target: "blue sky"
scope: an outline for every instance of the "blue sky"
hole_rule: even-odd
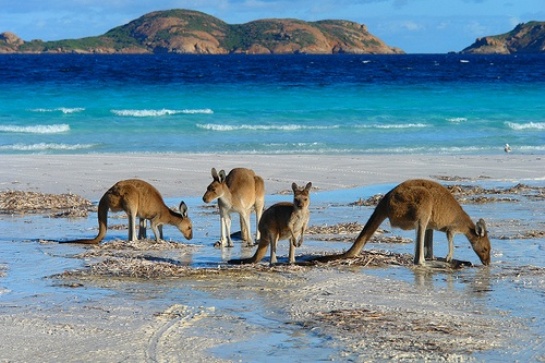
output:
[[[392,46],[398,47],[409,53],[444,53],[450,51],[459,51],[473,43],[477,37],[499,34],[510,31],[516,24],[533,20],[545,21],[545,0],[322,0],[21,0],[0,0],[0,32],[7,31],[13,32],[25,40],[39,39],[46,40],[70,39],[103,34],[110,29],[127,23],[151,11],[173,9],[189,9],[201,11],[219,18],[231,24],[238,24],[265,18],[296,18],[309,21],[328,19],[343,19],[365,24],[370,32]]]

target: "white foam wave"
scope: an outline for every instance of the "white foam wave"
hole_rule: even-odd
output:
[[[338,125],[328,126],[311,126],[290,124],[282,125],[249,125],[245,124],[241,125],[231,125],[209,124],[197,124],[196,126],[202,129],[214,131],[235,131],[242,130],[265,131],[287,131],[310,130],[319,130],[336,129],[340,127]]]
[[[468,119],[464,117],[454,117],[452,118],[447,118],[448,123],[449,122],[456,123],[460,123],[468,121]]]
[[[73,108],[59,107],[61,108],[56,108],[50,109],[42,108],[34,109],[31,111],[38,112],[57,112],[59,111],[65,114],[69,114],[74,113],[81,112],[85,110],[85,108]]]
[[[146,109],[139,110],[135,109],[127,109],[123,110],[111,110],[111,112],[119,116],[130,117],[154,117],[167,116],[179,114],[213,114],[213,110],[209,109],[185,109],[181,110],[161,109],[160,110]]]
[[[421,123],[409,123],[407,124],[382,124],[362,125],[357,127],[362,128],[367,128],[386,129],[396,129],[417,128],[423,128],[428,127],[428,125]]]
[[[466,154],[486,152],[492,151],[494,150],[486,147],[469,146],[467,147],[428,147],[423,146],[419,147],[407,147],[385,148],[368,149],[362,150],[365,152],[381,154],[383,153],[390,154],[457,154]]]
[[[38,143],[34,144],[20,144],[4,145],[0,145],[0,150],[11,151],[40,151],[57,150],[61,151],[63,150],[70,151],[93,148],[96,145],[92,144],[75,144],[71,145],[69,144],[47,143]]]
[[[520,151],[524,153],[535,152],[541,152],[545,151],[545,146],[515,146],[511,145],[511,147],[515,149],[515,151]]]
[[[45,134],[51,134],[64,133],[70,131],[70,126],[66,124],[57,124],[53,125],[36,125],[30,126],[8,125],[0,125],[0,132],[11,133],[22,133]]]
[[[521,130],[528,130],[532,129],[539,130],[545,130],[545,123],[530,122],[521,124],[512,122],[506,122],[505,124],[510,128],[514,130],[520,131]]]

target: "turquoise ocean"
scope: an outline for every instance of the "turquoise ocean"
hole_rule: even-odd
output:
[[[504,144],[509,143],[514,153],[545,154],[545,55],[462,55],[452,54],[430,55],[338,55],[202,56],[180,55],[4,55],[0,56],[0,154],[121,153],[249,153],[272,154],[502,154]]]

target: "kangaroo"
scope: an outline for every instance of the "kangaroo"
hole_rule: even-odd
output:
[[[130,179],[117,182],[107,191],[99,201],[98,210],[98,215],[99,233],[94,239],[81,239],[62,242],[65,243],[99,244],[105,236],[107,231],[107,218],[109,210],[116,212],[123,211],[127,214],[129,221],[129,228],[128,237],[129,241],[135,241],[136,237],[136,218],[140,217],[140,225],[145,228],[146,220],[150,220],[152,229],[158,242],[162,237],[162,224],[169,224],[177,227],[188,241],[192,238],[192,223],[187,213],[187,205],[182,201],[179,207],[180,213],[173,211],[166,206],[161,195],[157,189],[150,184],[144,181],[136,179]],[[145,232],[141,230],[140,237],[145,236]]]
[[[250,217],[252,210],[255,210],[256,218],[256,240],[260,239],[258,227],[264,207],[265,190],[263,179],[255,174],[253,170],[242,168],[236,168],[231,170],[226,177],[224,169],[218,173],[215,168],[211,168],[211,173],[213,180],[208,186],[207,190],[203,196],[203,202],[209,203],[218,198],[218,203],[220,215],[220,239],[216,245],[221,246],[226,245],[231,248],[233,245],[231,238],[231,218],[230,214],[233,212],[239,213],[242,237],[247,245],[254,245],[251,233],[250,224]]]
[[[263,258],[267,250],[267,246],[270,245],[270,265],[277,264],[276,249],[278,240],[288,239],[290,241],[289,252],[289,264],[295,264],[295,248],[300,247],[303,243],[304,232],[308,224],[310,215],[309,209],[310,201],[309,193],[313,183],[309,183],[303,188],[299,188],[296,183],[291,184],[294,195],[293,203],[287,202],[282,202],[275,204],[267,209],[264,213],[259,223],[259,230],[261,234],[261,238],[258,248],[253,257],[246,259],[233,260],[227,261],[232,264],[245,263],[257,263]]]
[[[379,203],[352,246],[347,252],[337,255],[319,257],[315,260],[323,262],[341,258],[356,257],[383,221],[388,218],[392,226],[407,230],[416,229],[414,265],[425,265],[425,258],[433,258],[433,230],[445,232],[448,240],[448,253],[446,257],[447,262],[452,261],[454,250],[453,238],[456,233],[461,233],[465,235],[471,244],[473,249],[484,265],[489,265],[491,248],[484,220],[482,218],[475,224],[448,190],[440,184],[429,180],[407,180],[394,188],[385,195]]]

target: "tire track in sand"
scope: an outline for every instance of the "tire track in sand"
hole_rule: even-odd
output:
[[[180,327],[184,328],[191,325],[195,321],[207,316],[207,312],[202,309],[196,312],[194,308],[178,304],[174,304],[163,312],[155,314],[159,322],[163,322],[161,326],[155,329],[148,343],[148,346],[146,352],[146,361],[155,363],[166,361],[160,359],[161,351],[161,346],[164,341],[170,334],[172,330]]]

